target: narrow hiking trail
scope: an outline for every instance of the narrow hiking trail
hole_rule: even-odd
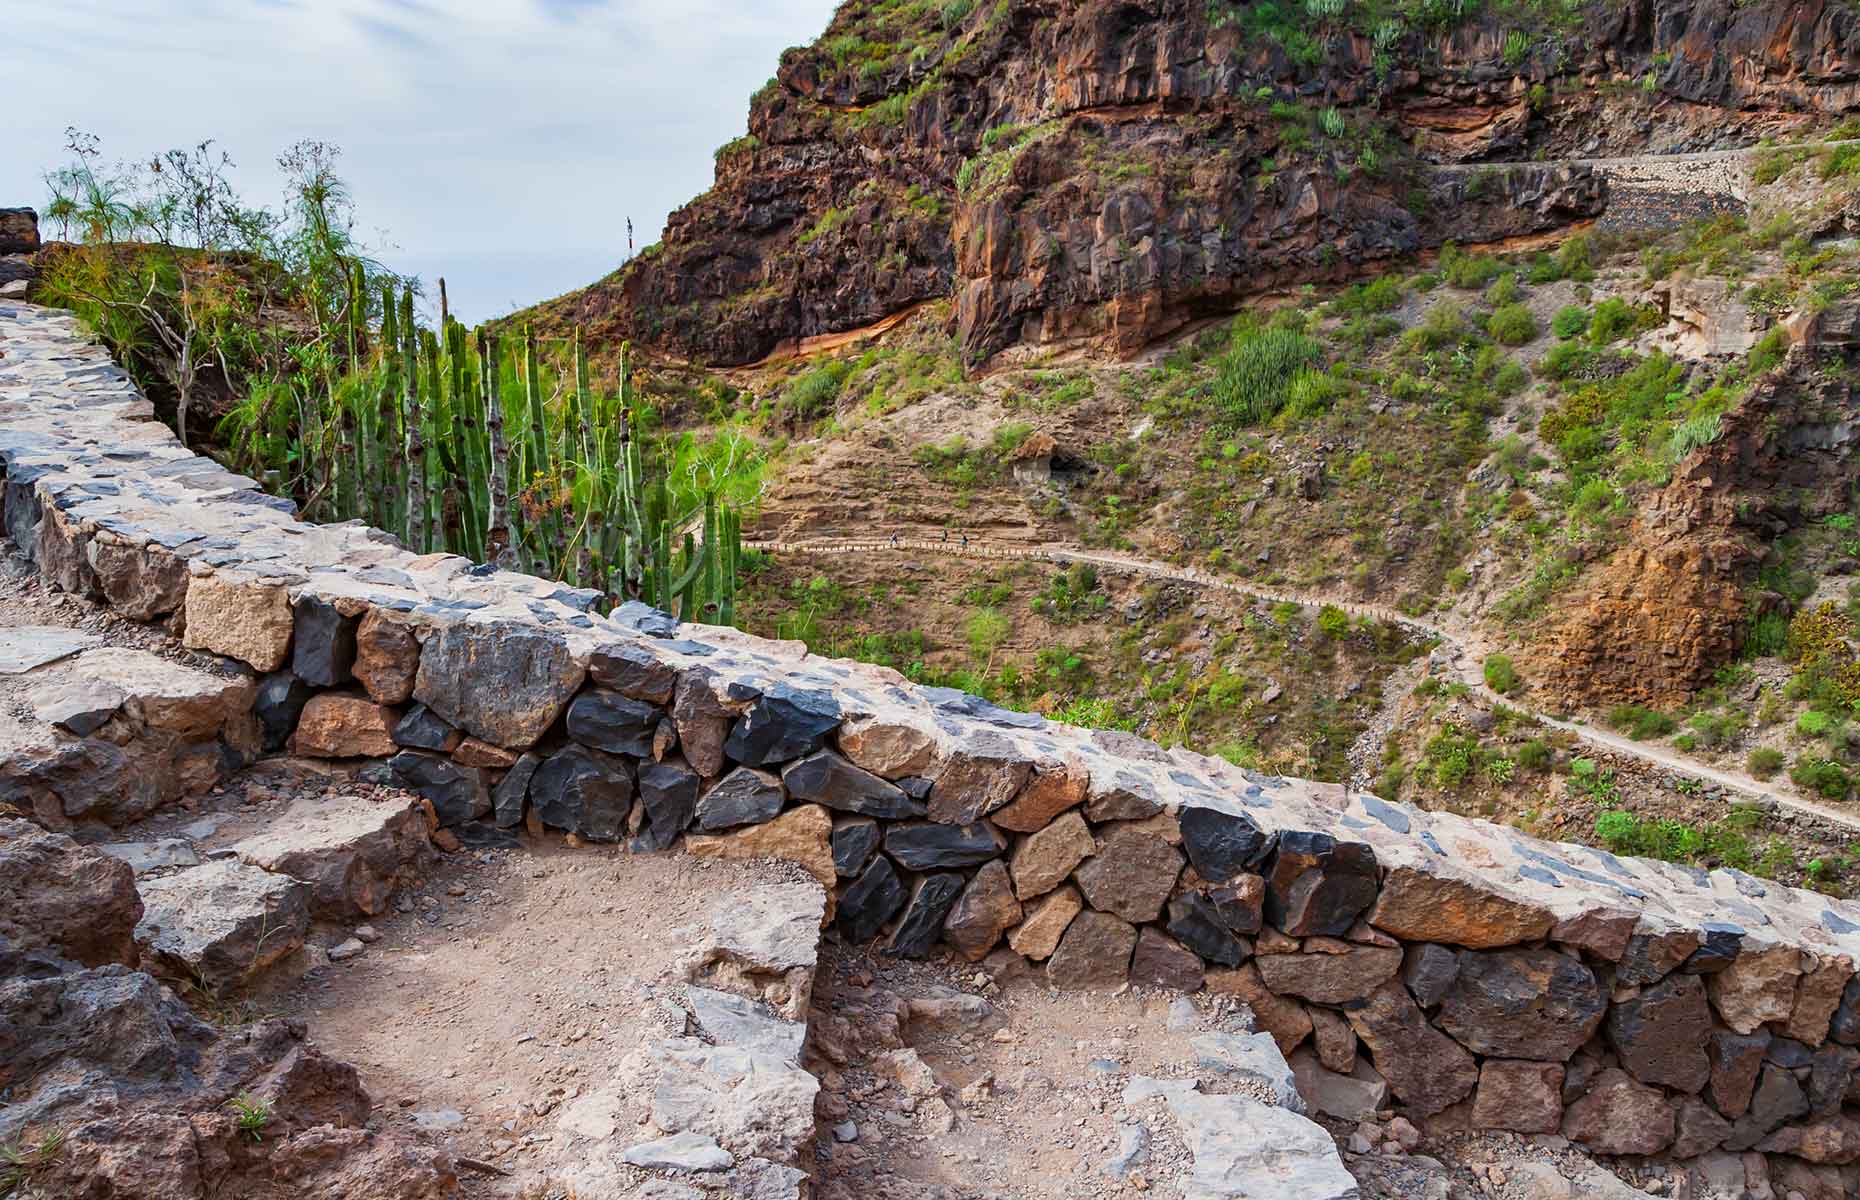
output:
[[[1195,568],[1058,543],[1011,545],[954,535],[948,539],[899,535],[882,539],[824,536],[804,540],[745,541],[746,547],[773,554],[927,554],[989,560],[1039,561],[1063,565],[1082,563],[1115,571],[1214,589],[1268,603],[1290,603],[1309,608],[1331,605],[1353,617],[1398,626],[1440,643],[1447,652],[1423,661],[1422,674],[1450,674],[1485,701],[1517,708],[1546,727],[1568,733],[1586,744],[1743,795],[1781,811],[1818,820],[1860,833],[1860,817],[1809,799],[1788,796],[1745,773],[1710,766],[1669,748],[1643,744],[1621,735],[1537,712],[1486,687],[1481,670],[1491,644],[1462,622],[1434,623],[1389,608],[1316,592],[1255,585]],[[1383,710],[1391,713],[1394,699]]]

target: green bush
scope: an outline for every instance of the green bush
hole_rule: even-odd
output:
[[[949,0],[942,7],[939,14],[942,27],[946,30],[952,29],[961,23],[974,9],[974,0]]]
[[[1611,709],[1608,714],[1608,721],[1611,726],[1637,741],[1641,741],[1668,736],[1677,729],[1677,721],[1670,715],[1636,705],[1620,705]]]
[[[1421,323],[1407,331],[1405,339],[1411,348],[1424,351],[1444,349],[1457,345],[1465,336],[1464,314],[1457,304],[1443,302],[1430,309]]]
[[[1508,272],[1499,276],[1487,289],[1485,295],[1486,302],[1496,308],[1512,304],[1518,301],[1522,295],[1515,272]]]
[[[1483,674],[1486,685],[1494,691],[1502,695],[1509,695],[1516,691],[1522,682],[1511,659],[1507,655],[1493,654],[1486,659],[1483,666]]]
[[[1760,780],[1769,780],[1776,776],[1785,764],[1785,757],[1782,752],[1772,748],[1765,747],[1753,750],[1749,755],[1747,761],[1747,769],[1752,776]]]
[[[1803,737],[1816,738],[1825,735],[1834,725],[1834,718],[1826,713],[1809,709],[1798,716],[1796,727],[1797,733]]]
[[[1568,305],[1559,309],[1553,317],[1551,326],[1553,334],[1560,340],[1568,340],[1586,333],[1590,327],[1592,316],[1589,309],[1580,305]]]
[[[1529,308],[1520,302],[1499,307],[1488,317],[1487,328],[1491,336],[1502,344],[1516,346],[1523,345],[1533,340],[1538,332],[1535,319]]]
[[[1658,313],[1645,306],[1635,306],[1618,297],[1609,297],[1596,305],[1591,322],[1590,338],[1596,345],[1605,345],[1636,334],[1658,322]]]
[[[1533,772],[1547,773],[1553,764],[1553,753],[1549,745],[1540,739],[1532,739],[1518,747],[1515,757],[1520,766]]]
[[[1248,327],[1236,325],[1229,351],[1222,357],[1213,386],[1214,400],[1233,423],[1244,425],[1259,424],[1271,419],[1286,405],[1293,380],[1322,359],[1323,345],[1297,329]]]
[[[1850,785],[1849,775],[1838,763],[1815,757],[1803,756],[1797,759],[1790,773],[1790,778],[1798,787],[1815,792],[1828,799],[1842,799],[1846,794]]]
[[[831,412],[845,382],[853,368],[850,362],[835,359],[823,364],[803,374],[787,386],[782,393],[782,407],[792,418],[802,420],[814,419]]]
[[[1323,635],[1334,640],[1344,638],[1349,631],[1350,619],[1347,613],[1337,606],[1327,604],[1320,609],[1317,620],[1320,631]]]
[[[1364,316],[1392,311],[1401,305],[1404,295],[1402,281],[1397,275],[1385,275],[1368,283],[1352,285],[1333,299],[1329,306],[1332,314],[1338,316]]]

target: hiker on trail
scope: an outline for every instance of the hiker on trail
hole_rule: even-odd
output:
[[[946,544],[949,540],[948,529],[946,527],[942,530],[941,541]]]
[[[898,534],[893,533],[890,538],[890,542],[891,548],[895,549],[898,548],[899,542]]]
[[[961,542],[962,548],[966,550],[968,548],[969,540],[968,536],[965,532],[962,536]]]

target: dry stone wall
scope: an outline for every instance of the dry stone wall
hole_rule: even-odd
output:
[[[184,450],[101,350],[85,345],[68,314],[0,306],[0,440],[6,531],[56,584],[179,628],[188,644],[247,665],[265,749],[371,762],[364,770],[423,794],[462,841],[504,838],[515,828],[720,857],[782,856],[800,862],[828,888],[839,934],[895,955],[1020,953],[1060,986],[1209,988],[1243,997],[1288,1054],[1321,1110],[1346,1111],[1394,1098],[1411,1113],[1459,1125],[1562,1134],[1596,1152],[1691,1155],[1754,1150],[1797,1157],[1840,1185],[1860,1169],[1860,907],[1725,870],[1709,872],[1535,840],[1508,828],[1395,804],[1336,786],[1266,776],[1121,733],[1077,729],[728,629],[684,625],[637,605],[599,616],[591,594],[444,556],[417,556],[362,525],[311,526],[246,480]],[[5,785],[43,814],[108,812],[54,794],[89,782],[51,777]]]

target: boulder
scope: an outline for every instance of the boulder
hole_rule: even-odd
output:
[[[432,803],[439,825],[456,826],[484,817],[492,811],[492,798],[482,770],[461,767],[445,757],[421,751],[402,751],[387,762],[393,777],[400,785],[424,797]]]
[[[1701,939],[1697,930],[1672,928],[1647,928],[1644,922],[1630,938],[1616,968],[1616,982],[1621,985],[1637,986],[1657,982],[1682,965],[1698,948]]]
[[[836,873],[840,878],[854,878],[862,873],[881,844],[883,830],[877,821],[866,817],[835,818],[830,842]]]
[[[1738,1152],[1751,1150],[1768,1135],[1786,1123],[1808,1115],[1810,1106],[1803,1088],[1790,1071],[1772,1064],[1764,1064],[1748,1110],[1732,1123],[1731,1133],[1723,1140],[1725,1148]]]
[[[1462,951],[1458,976],[1442,1001],[1436,1020],[1439,1027],[1467,1048],[1481,1055],[1558,1062],[1567,1061],[1594,1033],[1605,1015],[1609,1003],[1593,973],[1575,957],[1545,949],[1538,950]]]
[[[1340,1013],[1327,1008],[1313,1006],[1307,1010],[1313,1026],[1313,1045],[1321,1065],[1330,1071],[1346,1075],[1356,1070],[1358,1041],[1346,1018]]]
[[[763,823],[774,818],[781,812],[786,799],[780,779],[771,774],[748,767],[739,767],[719,781],[698,799],[695,812],[698,829],[707,832]]]
[[[929,774],[938,760],[937,742],[933,731],[913,723],[879,716],[853,717],[841,727],[836,740],[840,751],[857,766],[883,778],[892,780]]]
[[[1205,979],[1205,965],[1195,953],[1153,927],[1145,926],[1140,929],[1130,966],[1130,978],[1133,983],[1186,993],[1199,991]]]
[[[1228,927],[1215,903],[1200,892],[1186,892],[1172,898],[1168,904],[1168,931],[1202,958],[1210,962],[1231,967],[1240,965],[1251,953],[1251,945]]]
[[[1724,1024],[1741,1034],[1752,1034],[1767,1021],[1785,1022],[1793,1015],[1797,982],[1805,971],[1804,954],[1794,947],[1779,946],[1761,951],[1747,951],[1725,969],[1709,976],[1708,993]]]
[[[1191,805],[1183,807],[1178,817],[1184,851],[1200,877],[1212,884],[1224,884],[1243,873],[1251,871],[1263,862],[1272,848],[1271,840],[1250,817]]]
[[[668,849],[692,823],[698,805],[701,780],[681,757],[673,755],[659,762],[646,762],[638,770],[637,790],[645,821],[635,844],[637,849],[652,852]]]
[[[1077,866],[1096,851],[1096,843],[1090,828],[1079,814],[1068,811],[1043,829],[1023,839],[1015,849],[1011,859],[1011,872],[1017,897],[1024,901],[1041,895],[1058,886],[1069,877]]]
[[[1291,936],[1343,936],[1377,897],[1377,863],[1373,850],[1364,843],[1339,842],[1328,835],[1295,831],[1280,834],[1267,872],[1266,920]]]
[[[154,546],[144,546],[99,529],[84,546],[85,557],[106,600],[119,615],[137,622],[152,622],[183,608],[190,579],[186,560]]]
[[[1359,1058],[1350,1073],[1339,1073],[1325,1067],[1309,1048],[1301,1048],[1290,1055],[1289,1064],[1294,1074],[1298,1091],[1308,1111],[1342,1121],[1355,1122],[1370,1120],[1389,1105],[1389,1088],[1366,1058]]]
[[[1137,924],[1157,920],[1174,889],[1184,864],[1183,855],[1160,836],[1129,827],[1114,828],[1091,857],[1076,869],[1075,880],[1091,906]]]
[[[1690,1159],[1716,1150],[1732,1132],[1732,1123],[1713,1110],[1710,1105],[1696,1097],[1688,1096],[1681,1100],[1676,1111],[1675,1136],[1669,1152],[1674,1159]]]
[[[1368,1050],[1376,1068],[1399,1099],[1421,1116],[1434,1114],[1465,1098],[1477,1086],[1479,1070],[1475,1060],[1460,1044],[1431,1026],[1404,986],[1392,979],[1373,992],[1362,1005],[1346,1014],[1359,1039]]]
[[[1313,1032],[1313,1022],[1302,1004],[1276,995],[1265,985],[1255,964],[1249,961],[1237,969],[1212,971],[1205,976],[1205,987],[1211,992],[1236,996],[1251,1009],[1262,1028],[1272,1035],[1281,1052],[1288,1055]]]
[[[1841,954],[1818,957],[1804,972],[1797,985],[1793,1009],[1782,1029],[1783,1034],[1809,1045],[1817,1045],[1828,1038],[1833,1017],[1839,1008],[1846,986],[1856,977],[1852,960]]]
[[[1020,833],[1032,833],[1047,826],[1058,815],[1083,803],[1090,785],[1090,773],[1082,766],[1070,765],[1054,770],[1036,772],[1013,800],[993,815],[993,822],[1001,828]]]
[[[1133,772],[1120,770],[1114,773],[1109,783],[1093,779],[1085,807],[1085,815],[1092,823],[1144,820],[1165,811],[1153,784],[1147,779]]]
[[[512,750],[523,750],[534,744],[562,714],[582,682],[586,667],[571,654],[563,638],[517,621],[477,623],[462,621],[440,627],[421,648],[413,695],[451,724],[488,743]]]
[[[986,821],[961,827],[929,822],[895,825],[884,834],[884,849],[901,866],[914,872],[978,865],[1000,855],[1005,847],[1001,836]]]
[[[1363,999],[1400,971],[1403,955],[1400,949],[1339,944],[1322,952],[1312,952],[1312,943],[1326,940],[1313,938],[1306,942],[1306,953],[1257,956],[1254,961],[1266,986],[1275,994],[1295,996],[1322,1004],[1344,1005]]]
[[[946,872],[926,875],[918,879],[885,949],[886,954],[899,957],[923,958],[928,956],[941,935],[945,920],[964,888],[964,878],[959,874]]]
[[[1747,1035],[1721,1029],[1713,1032],[1705,1044],[1708,1061],[1709,1079],[1707,1095],[1722,1115],[1734,1121],[1748,1110],[1771,1038],[1767,1030]]]
[[[582,745],[572,745],[543,760],[531,778],[528,791],[532,810],[545,825],[571,832],[590,842],[619,842],[625,835],[634,796],[634,780],[625,760]]]
[[[465,739],[463,735],[424,704],[417,704],[394,725],[392,735],[395,744],[403,748],[427,750],[443,754],[451,754],[459,748]],[[460,765],[494,765],[485,763],[463,763]]]
[[[340,793],[334,796],[297,799],[281,817],[230,847],[241,861],[269,872],[290,876],[308,886],[307,900],[313,917],[331,921],[350,922],[384,913],[398,879],[431,853],[424,808],[417,801],[385,802]]]
[[[1660,1090],[1638,1083],[1625,1072],[1613,1067],[1601,1071],[1584,1095],[1566,1108],[1561,1135],[1595,1153],[1611,1155],[1655,1155],[1669,1148],[1676,1134],[1676,1111]]]
[[[1403,981],[1418,1003],[1425,1008],[1434,1008],[1444,1000],[1458,978],[1460,960],[1459,955],[1443,946],[1427,943],[1408,947],[1404,955]]]
[[[677,680],[676,670],[642,645],[619,643],[595,651],[589,658],[588,677],[598,687],[615,691],[626,697],[662,707],[671,704]]]
[[[254,712],[260,722],[263,748],[268,752],[283,749],[294,730],[303,710],[313,695],[312,689],[288,672],[276,672],[265,677],[258,686],[254,701]]]
[[[362,617],[356,630],[355,653],[350,672],[377,703],[385,705],[400,705],[412,698],[419,664],[420,647],[412,628],[384,610],[372,609]]]
[[[87,966],[137,962],[135,930],[144,913],[131,865],[82,846],[63,834],[47,832],[26,821],[0,818],[0,943],[22,953],[43,950]]]
[[[0,208],[0,254],[15,255],[32,255],[41,248],[36,211],[30,208],[15,207],[11,208]]]
[[[573,740],[594,750],[641,759],[651,758],[654,738],[661,716],[660,710],[649,703],[628,698],[617,692],[593,687],[578,695],[567,707],[566,731]]]
[[[1025,914],[1022,905],[1015,897],[1006,864],[998,859],[984,864],[967,884],[945,919],[942,936],[948,944],[969,961],[980,961],[996,946],[1007,931],[1021,922]]]
[[[1620,908],[1594,908],[1561,920],[1551,929],[1550,939],[1570,949],[1585,951],[1606,962],[1620,962],[1640,915],[1636,911]]]
[[[754,699],[734,724],[724,746],[725,756],[744,765],[757,766],[781,763],[812,753],[820,748],[829,734],[840,724],[842,713],[831,692],[778,684]]]
[[[329,688],[342,686],[351,680],[356,654],[357,621],[340,613],[334,606],[313,596],[303,594],[296,602],[293,613],[292,673],[314,687]]]
[[[496,826],[500,829],[513,829],[522,824],[530,781],[543,761],[542,756],[527,752],[520,755],[493,790],[492,797]]]
[[[1699,1092],[1712,1076],[1706,1048],[1713,1022],[1702,979],[1691,975],[1672,975],[1633,998],[1615,1003],[1609,1010],[1604,1028],[1608,1040],[1625,1069],[1642,1083],[1663,1085],[1682,1092]]]
[[[969,824],[1009,803],[1025,786],[1032,773],[1032,764],[1005,738],[989,735],[972,737],[962,746],[948,755],[928,797],[928,815],[932,821],[955,825]]]
[[[1555,921],[1547,909],[1514,897],[1479,880],[1452,875],[1436,875],[1416,868],[1403,866],[1390,869],[1367,919],[1371,925],[1405,941],[1454,944],[1472,949],[1492,949],[1545,938]]]
[[[1535,1134],[1554,1134],[1560,1129],[1564,1111],[1562,1094],[1565,1072],[1562,1065],[1522,1060],[1488,1059],[1482,1064],[1472,1106],[1471,1120],[1475,1128]]]
[[[286,664],[295,621],[285,587],[225,572],[216,572],[192,578],[186,592],[184,646],[204,650],[242,661],[260,673],[274,672]]]
[[[1818,1048],[1812,1058],[1808,1090],[1811,1112],[1818,1117],[1836,1114],[1852,1093],[1860,1092],[1860,1050],[1828,1042]]]
[[[908,894],[890,860],[880,856],[843,892],[839,901],[836,925],[842,937],[851,945],[861,945],[872,940],[906,903]]]
[[[781,784],[795,800],[818,803],[837,810],[886,820],[921,819],[926,813],[926,804],[912,798],[896,785],[855,765],[836,753],[822,750],[791,764],[781,771]]]
[[[289,742],[290,753],[302,757],[325,758],[377,758],[395,755],[399,748],[393,737],[395,722],[393,713],[364,697],[334,693],[321,693],[312,697],[305,705]]]
[[[1035,961],[1045,960],[1053,954],[1070,924],[1084,909],[1083,899],[1072,885],[1066,884],[1043,895],[1025,909],[1025,919],[1008,933],[1008,941],[1011,949],[1022,956]]]
[[[691,834],[686,836],[685,847],[687,852],[703,857],[738,859],[774,858],[798,863],[819,881],[829,897],[829,911],[837,880],[830,840],[833,829],[832,819],[827,810],[817,805],[801,805],[787,811],[772,821],[727,833],[711,835]]]
[[[309,888],[296,880],[233,860],[218,860],[171,875],[143,880],[140,887],[145,911],[135,934],[144,951],[176,976],[213,991],[238,986],[301,947],[309,926]]]
[[[1360,1194],[1356,1181],[1344,1167],[1333,1139],[1323,1128],[1290,1109],[1266,1105],[1245,1095],[1204,1095],[1174,1081],[1167,1082],[1165,1096],[1194,1162],[1183,1193],[1198,1200],[1352,1200]],[[1126,1104],[1132,1103],[1132,1092],[1126,1089]]]
[[[1844,1116],[1779,1129],[1756,1147],[1763,1153],[1791,1155],[1811,1164],[1848,1166],[1860,1161],[1860,1119]]]
[[[1243,1080],[1257,1085],[1278,1105],[1296,1112],[1305,1112],[1305,1103],[1298,1089],[1294,1071],[1270,1034],[1264,1033],[1235,1034],[1216,1031],[1196,1035],[1190,1038],[1196,1069],[1234,1080]]]
[[[700,669],[687,672],[680,676],[674,695],[672,718],[679,742],[689,764],[705,778],[715,778],[722,774],[725,763],[724,745],[736,714],[716,696],[709,672]]]
[[[1112,989],[1127,983],[1130,963],[1137,939],[1137,931],[1133,925],[1110,914],[1088,910],[1076,915],[1047,964],[1047,976],[1055,986],[1072,989]]]

